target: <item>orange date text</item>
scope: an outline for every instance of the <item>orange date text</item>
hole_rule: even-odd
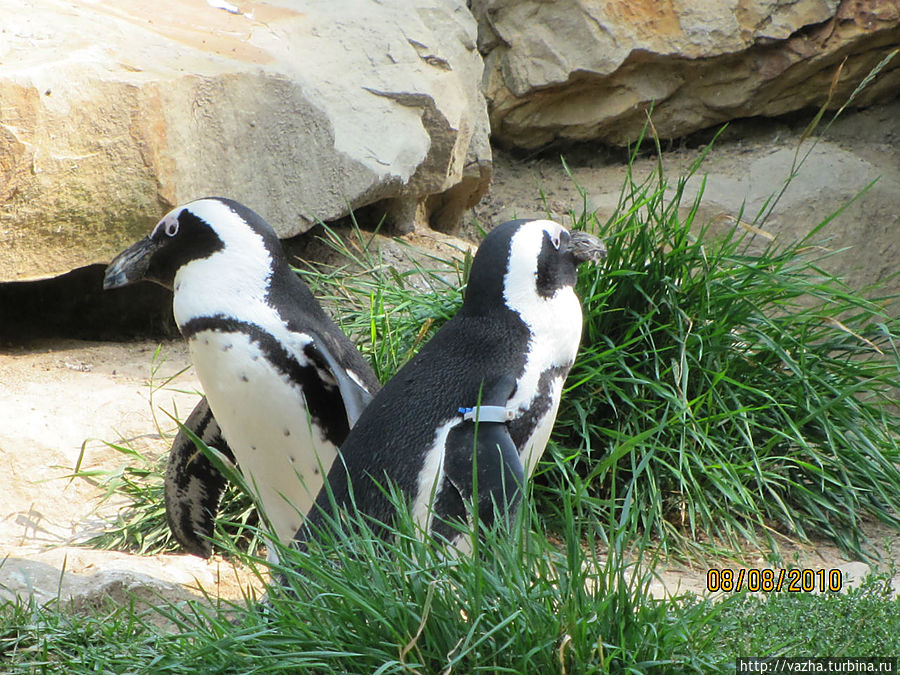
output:
[[[821,569],[817,570],[795,568],[791,569],[721,568],[711,568],[707,574],[707,591],[712,592],[736,593],[743,591],[768,593],[777,592],[839,592],[842,587],[843,578],[840,569]]]

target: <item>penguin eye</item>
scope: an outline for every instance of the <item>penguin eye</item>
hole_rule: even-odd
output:
[[[561,235],[557,234],[556,235],[552,235],[550,238],[551,244],[552,244],[554,248],[558,250],[560,245],[560,236]]]
[[[174,237],[178,233],[179,229],[179,225],[178,220],[174,219],[164,224],[166,225],[164,228],[165,232],[168,237]]]

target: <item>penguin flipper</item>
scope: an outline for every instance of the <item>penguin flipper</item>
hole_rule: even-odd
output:
[[[456,489],[464,501],[476,500],[479,520],[487,526],[493,525],[497,512],[508,522],[513,518],[520,502],[525,479],[524,468],[506,424],[497,422],[464,422],[452,430],[447,439],[444,469],[446,478]],[[473,468],[477,468],[477,473],[473,474]]]
[[[345,368],[341,366],[325,339],[315,339],[303,347],[304,354],[320,368],[326,368],[337,384],[343,401],[349,427],[353,426],[373,397],[373,393],[364,387],[362,383],[350,376]]]
[[[495,512],[501,514],[508,523],[513,518],[517,510],[525,482],[524,468],[516,446],[511,437],[506,420],[491,416],[487,410],[502,411],[515,385],[515,380],[510,376],[505,376],[488,386],[483,386],[479,406],[483,416],[476,410],[450,431],[446,440],[444,470],[446,479],[455,487],[463,501],[476,499],[479,520],[490,527],[494,522]],[[473,474],[473,468],[477,469],[477,473]]]
[[[209,558],[212,550],[209,538],[212,534],[214,520],[228,480],[195,445],[183,429],[179,429],[170,451],[164,483],[166,515],[169,528],[175,538],[188,552],[203,558]],[[198,403],[183,425],[211,447],[215,447],[234,463],[234,455],[224,439],[205,397]]]

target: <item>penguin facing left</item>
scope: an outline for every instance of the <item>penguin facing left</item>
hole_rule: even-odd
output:
[[[600,240],[586,232],[570,232],[553,220],[515,221],[501,224],[488,234],[475,254],[461,309],[377,394],[348,435],[327,480],[330,493],[323,488],[296,539],[300,549],[332,522],[332,506],[351,507],[380,523],[391,523],[394,509],[386,493],[389,483],[404,497],[421,531],[446,538],[455,548],[466,548],[453,522],[467,517],[467,503],[477,496],[476,509],[481,522],[493,522],[495,505],[506,518],[515,512],[525,480],[530,477],[548,441],[560,401],[563,384],[581,343],[582,309],[574,290],[579,263],[599,260],[606,252]]]
[[[275,537],[284,543],[291,540],[316,496],[344,438],[380,386],[369,364],[323,310],[309,289],[291,269],[277,235],[261,217],[246,206],[229,199],[214,197],[197,200],[176,208],[163,217],[150,234],[117,256],[106,269],[103,288],[112,289],[146,279],[172,289],[175,321],[188,344],[192,361],[206,396],[189,419],[189,427],[214,442],[220,437],[232,452],[238,468],[263,507]],[[184,537],[196,544],[202,542],[211,518],[204,515],[221,493],[221,475],[198,461],[183,437],[176,440],[172,466],[166,491],[173,495],[168,517]],[[208,546],[197,545],[193,552],[208,553]],[[176,483],[179,477],[185,486],[179,493]]]

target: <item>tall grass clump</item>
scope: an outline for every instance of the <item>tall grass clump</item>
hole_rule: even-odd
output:
[[[718,611],[709,601],[685,602],[653,599],[648,592],[652,575],[646,564],[625,559],[622,552],[627,536],[614,536],[615,545],[602,558],[579,543],[597,536],[570,518],[565,522],[567,545],[560,549],[534,530],[532,507],[522,508],[510,529],[482,527],[472,555],[455,557],[433,539],[421,537],[404,504],[397,502],[399,520],[388,529],[390,541],[377,537],[365,519],[347,513],[349,527],[325,532],[306,553],[280,548],[282,564],[272,572],[286,576],[284,587],[271,587],[266,603],[187,602],[175,604],[163,600],[148,609],[134,605],[79,612],[54,601],[41,609],[26,603],[0,604],[0,669],[5,673],[61,672],[208,673],[550,673],[681,673],[714,672],[720,655],[714,648],[715,631],[710,624]],[[258,566],[264,563],[232,548],[230,553]]]
[[[510,528],[482,528],[472,555],[452,556],[445,547],[418,531],[401,499],[397,499],[398,516],[387,541],[374,533],[368,522],[357,514],[344,514],[347,527],[326,530],[304,554],[288,548],[278,551],[283,562],[272,572],[285,576],[285,588],[271,588],[266,606],[241,608],[237,616],[220,611],[199,617],[191,612],[164,610],[168,619],[177,623],[177,632],[153,667],[160,673],[198,668],[205,672],[444,673],[507,672],[511,673],[700,672],[709,664],[713,633],[693,629],[705,624],[713,608],[704,602],[670,614],[676,603],[649,596],[650,571],[625,560],[618,546],[601,559],[579,543],[597,537],[568,518],[568,545],[560,550],[534,531],[532,509],[524,507]]]
[[[781,532],[799,536],[826,535],[850,552],[862,553],[861,519],[873,517],[897,527],[900,521],[900,420],[891,406],[900,400],[899,324],[895,297],[879,297],[877,288],[854,291],[823,269],[824,259],[840,254],[821,245],[829,217],[796,243],[757,245],[765,225],[764,215],[715,236],[697,216],[702,199],[701,159],[672,185],[660,169],[640,180],[629,170],[616,214],[603,224],[584,214],[575,225],[595,229],[607,240],[608,258],[603,268],[583,270],[578,286],[587,314],[580,354],[570,375],[557,422],[551,461],[542,467],[542,504],[550,511],[560,491],[579,495],[579,509],[603,513],[619,507],[613,496],[633,489],[636,504],[630,516],[641,529],[685,551],[697,542],[738,544]],[[697,198],[685,200],[685,187],[690,179],[701,181]]]
[[[717,673],[732,670],[735,656],[881,655],[896,652],[900,615],[887,575],[872,576],[859,588],[844,594],[735,594],[717,602],[690,596],[673,599],[652,597],[653,562],[640,554],[648,538],[632,531],[628,510],[636,507],[626,493],[618,522],[607,523],[608,549],[582,545],[599,537],[595,525],[574,517],[574,505],[561,503],[563,545],[552,544],[538,530],[534,502],[528,499],[510,528],[480,529],[472,556],[455,557],[433,540],[421,537],[404,504],[398,503],[399,520],[387,531],[389,542],[376,536],[365,520],[347,513],[347,528],[325,533],[304,553],[280,548],[282,563],[272,571],[285,577],[285,586],[271,588],[267,602],[229,602],[214,598],[175,602],[143,593],[129,601],[71,604],[61,598],[40,606],[29,600],[0,601],[0,671],[11,674],[116,672],[165,674],[274,672],[373,673]],[[224,542],[225,551],[262,571],[266,563]]]

